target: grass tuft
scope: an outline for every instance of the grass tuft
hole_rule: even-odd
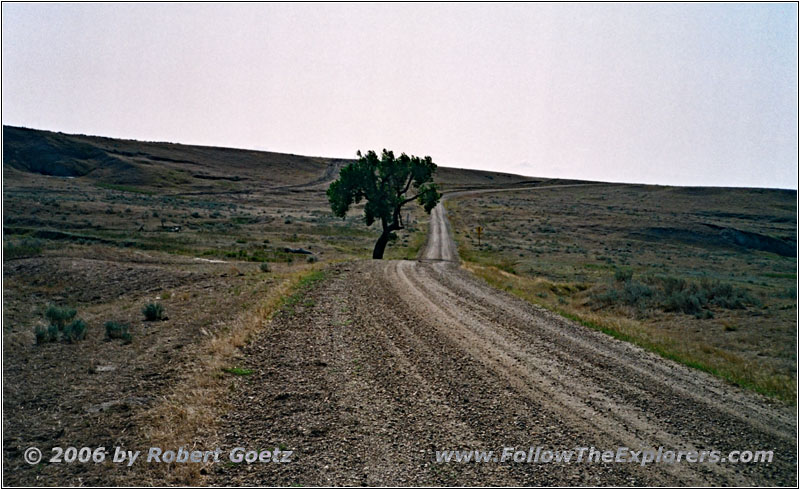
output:
[[[146,321],[159,321],[164,319],[164,310],[163,306],[159,303],[148,303],[142,310],[142,312],[145,317]]]
[[[106,340],[122,339],[124,344],[130,344],[132,341],[132,336],[129,331],[129,326],[128,324],[112,321],[105,322],[105,328]]]
[[[222,368],[222,371],[231,374],[239,376],[248,376],[252,374],[253,374],[253,370],[249,369],[241,368],[237,367],[234,367],[230,368]]]

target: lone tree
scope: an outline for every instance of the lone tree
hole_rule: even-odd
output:
[[[330,185],[327,193],[334,215],[344,218],[351,205],[360,203],[362,199],[366,199],[364,214],[365,221],[368,227],[379,219],[382,226],[382,232],[374,247],[373,259],[382,259],[388,241],[397,237],[393,232],[404,228],[400,207],[416,199],[428,214],[435,207],[441,196],[432,180],[437,167],[428,155],[423,158],[401,154],[399,158],[395,158],[394,153],[384,149],[379,157],[373,150],[364,154],[357,152],[358,160],[342,168],[338,179]],[[409,191],[414,194],[407,198]]]

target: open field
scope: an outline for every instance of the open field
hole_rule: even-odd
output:
[[[683,189],[617,185],[577,186],[581,183],[441,167],[436,180],[447,191],[506,189],[533,185],[541,189],[449,198],[450,225],[440,205],[432,218],[410,206],[409,226],[387,250],[387,261],[368,261],[378,231],[364,226],[357,207],[344,220],[332,218],[324,191],[346,160],[75,136],[4,127],[3,359],[4,377],[4,485],[337,484],[557,484],[561,485],[702,484],[796,484],[796,420],[785,402],[795,400],[795,258],[784,253],[796,243],[795,192]],[[775,465],[695,469],[544,466],[471,468],[432,463],[434,449],[493,448],[509,442],[527,444],[535,440],[558,447],[588,442],[609,446],[634,443],[733,449],[748,441],[779,455]],[[230,444],[289,447],[297,452],[297,463],[263,469],[233,465],[27,465],[21,458],[25,448],[63,446],[230,448]],[[770,400],[566,321],[474,279],[468,270],[501,288],[625,339],[773,396]],[[83,341],[45,340],[50,305],[74,309],[88,327]],[[142,309],[153,303],[164,308],[161,320],[147,320]],[[595,374],[580,382],[569,374],[574,364]],[[448,229],[453,229],[464,265],[459,268]],[[472,231],[477,222],[485,228],[481,247]],[[127,325],[127,335],[105,324]]]
[[[102,468],[75,467],[69,477],[56,465],[29,466],[21,461],[21,451],[32,445],[148,445],[175,443],[208,446],[215,440],[215,417],[230,380],[237,376],[221,369],[235,367],[237,350],[256,332],[308,274],[331,263],[369,257],[378,232],[363,225],[360,206],[344,220],[332,217],[324,190],[346,161],[256,152],[75,136],[5,127],[4,132],[4,262],[3,267],[4,451],[5,484],[34,484],[38,481],[78,484],[127,484],[170,481],[162,474],[118,473]],[[45,311],[50,304],[73,308],[88,325],[86,339],[73,343],[55,342],[36,345],[35,329],[46,327]],[[414,258],[424,241],[428,217],[418,209],[409,208],[411,224],[386,251],[389,258]],[[128,323],[131,342],[105,340],[105,322]],[[148,303],[162,304],[167,320],[146,322],[141,310]],[[170,473],[173,481],[198,481],[196,471]],[[311,254],[286,252],[303,248]]]
[[[796,191],[745,189],[685,188],[635,185],[596,185],[460,196],[445,201],[461,256],[467,268],[496,286],[512,292],[528,300],[681,362],[716,374],[741,385],[792,402],[796,401]],[[478,225],[484,227],[480,246],[475,229]]]
[[[281,312],[243,352],[246,373],[232,391],[231,411],[222,420],[227,445],[240,444],[294,451],[291,465],[214,465],[208,481],[216,485],[334,486],[338,485],[573,486],[792,486],[796,481],[796,413],[793,407],[744,390],[703,372],[683,366],[559,316],[490,286],[460,266],[441,203],[432,215],[429,241],[418,261],[358,261],[329,268],[325,280],[309,290],[297,307]],[[448,449],[495,451],[508,446],[525,449],[598,447],[711,449],[726,455],[720,464],[616,464],[612,462],[532,464],[499,464],[490,457],[483,464],[448,462],[437,456]],[[732,464],[726,456],[742,447],[763,448],[775,457],[767,464]]]

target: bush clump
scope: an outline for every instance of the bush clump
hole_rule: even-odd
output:
[[[36,326],[34,331],[36,339],[36,343],[41,344],[50,342],[54,342],[58,340],[59,331],[57,326],[53,325],[49,325],[48,327]]]
[[[646,307],[657,307],[666,312],[673,312],[693,315],[698,318],[713,318],[712,307],[727,309],[743,309],[750,305],[758,306],[762,303],[745,289],[715,280],[703,279],[696,282],[674,277],[648,278],[646,284],[633,280],[631,275],[619,269],[615,274],[615,281],[623,283],[621,288],[612,287],[603,292],[593,294],[592,299],[601,307],[612,306],[618,304],[636,307],[643,311]]]
[[[661,279],[665,295],[663,305],[664,311],[673,311],[696,315],[701,315],[701,311],[710,306],[715,306],[726,309],[743,309],[750,305],[759,305],[760,301],[751,295],[747,290],[715,280],[704,279],[699,282],[688,282],[682,279],[667,277]]]
[[[75,319],[77,312],[75,309],[53,305],[49,305],[44,314],[49,323],[48,327],[36,326],[34,332],[37,344],[41,344],[61,340],[68,343],[73,343],[85,338],[87,330],[87,324],[80,318]]]
[[[617,269],[614,275],[615,281],[620,282],[626,282],[632,280],[633,273],[631,270],[623,269]]]
[[[623,284],[621,289],[611,288],[601,293],[596,293],[592,295],[592,299],[601,306],[610,306],[616,304],[621,304],[642,309],[646,308],[654,294],[653,289],[647,285],[640,282],[628,279]]]
[[[644,307],[646,302],[653,296],[653,290],[645,284],[628,279],[625,283],[622,290],[621,298],[624,303],[630,306]]]
[[[260,270],[265,273],[267,273],[271,272],[271,269],[269,264],[265,262],[264,262],[260,264]]]
[[[41,254],[44,244],[42,240],[31,238],[24,238],[24,239],[4,245],[3,253],[5,259],[9,259],[35,256]]]
[[[45,316],[51,325],[57,326],[59,330],[63,330],[67,323],[73,319],[78,312],[74,309],[66,307],[61,307],[54,305],[49,305],[45,312]]]
[[[128,324],[112,321],[107,321],[105,325],[106,340],[122,339],[124,344],[128,344],[132,342],[132,337],[129,331],[129,326]]]
[[[147,321],[159,321],[164,319],[164,311],[163,306],[159,303],[149,303],[141,310]]]
[[[76,342],[85,338],[87,327],[86,323],[81,319],[77,319],[65,327],[62,333],[62,339],[66,342],[71,343]]]

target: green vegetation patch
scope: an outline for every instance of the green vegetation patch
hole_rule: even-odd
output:
[[[109,321],[105,323],[105,330],[106,340],[122,339],[124,344],[130,344],[132,341],[132,336],[129,330],[130,328],[128,324],[114,321]]]
[[[72,308],[53,305],[49,305],[43,314],[49,323],[47,327],[39,326],[35,327],[34,332],[37,344],[41,344],[58,341],[60,339],[67,343],[73,343],[84,339],[87,331],[87,325],[81,318],[75,318],[77,314],[76,310]]]
[[[3,255],[6,260],[17,258],[30,257],[40,255],[44,247],[44,241],[34,238],[27,237],[17,241],[12,241],[4,245],[3,250]]]
[[[149,303],[141,310],[147,321],[159,321],[165,319],[164,308],[160,303]]]
[[[289,316],[294,315],[296,307],[299,305],[308,307],[314,304],[303,304],[304,295],[317,284],[326,278],[326,271],[322,270],[313,270],[304,274],[293,288],[291,294],[282,298],[280,310]]]
[[[241,368],[237,367],[232,367],[230,368],[223,368],[222,371],[226,373],[238,376],[247,376],[252,375],[254,371],[250,369]]]

